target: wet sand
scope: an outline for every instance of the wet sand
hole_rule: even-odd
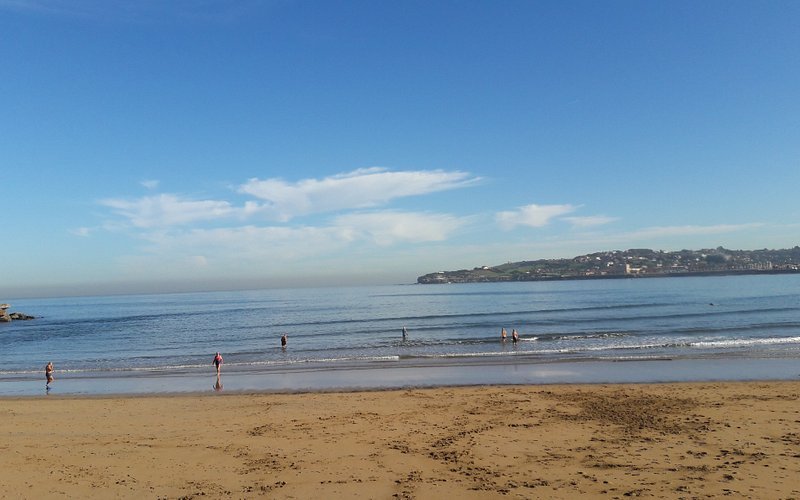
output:
[[[90,497],[167,498],[229,497],[310,498],[573,498],[581,496],[609,498],[645,497],[692,498],[731,496],[735,498],[800,498],[800,381],[593,385],[554,385],[416,389],[361,392],[290,394],[198,394],[165,396],[0,398],[0,496],[10,498]]]
[[[547,362],[515,357],[508,358],[470,359],[437,359],[424,362],[404,360],[390,362],[264,367],[249,369],[228,365],[222,370],[225,392],[294,392],[353,391],[458,386],[572,384],[621,384],[636,383],[797,380],[800,376],[800,360],[796,358],[755,358],[739,357],[717,358],[649,359],[619,361],[593,360]],[[213,392],[214,376],[207,368],[174,372],[157,370],[151,371],[118,370],[83,373],[61,372],[56,364],[56,381],[52,386],[51,396],[147,395]],[[43,372],[21,376],[0,376],[0,398],[8,396],[37,396],[45,393]]]

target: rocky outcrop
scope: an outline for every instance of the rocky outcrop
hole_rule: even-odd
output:
[[[7,311],[10,306],[9,304],[0,304],[0,323],[5,322],[10,322],[13,320],[28,320],[35,319],[35,317],[23,313],[17,312],[8,313]]]
[[[18,312],[14,312],[9,314],[9,317],[13,320],[28,320],[35,319],[35,317],[33,316]]]

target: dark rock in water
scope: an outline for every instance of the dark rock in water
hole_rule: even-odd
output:
[[[9,304],[0,304],[0,322],[10,322],[13,320],[28,320],[35,319],[35,317],[23,313],[17,312],[8,313],[7,310],[10,306]]]
[[[36,318],[33,316],[18,312],[14,312],[7,315],[9,316],[11,320],[31,320]]]

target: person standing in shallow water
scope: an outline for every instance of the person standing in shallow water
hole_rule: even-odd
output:
[[[284,333],[281,338],[281,347],[285,349],[287,345],[288,341],[287,335]]]
[[[46,388],[49,389],[49,385],[53,382],[54,378],[54,368],[52,362],[48,362],[48,363],[45,368],[46,380]]]
[[[407,329],[404,325],[402,328],[402,339],[405,340],[407,339]]]
[[[221,366],[223,362],[223,358],[219,352],[218,351],[214,357],[213,362],[215,366],[217,374],[219,375],[221,370]]]
[[[501,341],[504,342],[506,341],[507,337],[506,329],[502,327],[501,332]]]
[[[515,345],[518,341],[519,339],[518,331],[517,333],[516,329],[512,329],[512,341]]]

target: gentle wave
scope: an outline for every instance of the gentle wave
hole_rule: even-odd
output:
[[[230,368],[260,367],[322,363],[361,362],[365,363],[376,362],[386,362],[399,361],[402,357],[398,355],[389,355],[385,356],[357,356],[353,357],[281,360],[267,361],[233,362],[225,362],[222,366]],[[140,367],[135,366],[119,367],[83,368],[58,368],[56,373],[69,374],[116,372],[136,372],[149,373],[204,370],[209,370],[210,363],[193,363],[191,364],[150,366]],[[0,370],[0,375],[24,375],[43,374],[43,370]]]
[[[707,341],[692,342],[690,345],[693,347],[742,347],[764,345],[771,345],[800,344],[800,337],[788,337],[786,338],[771,338],[749,339],[723,339]]]
[[[630,333],[612,332],[608,332],[606,333],[578,334],[540,334],[533,337],[520,337],[521,341],[531,340],[542,341],[572,341],[594,339],[603,339],[620,338],[632,336]]]

